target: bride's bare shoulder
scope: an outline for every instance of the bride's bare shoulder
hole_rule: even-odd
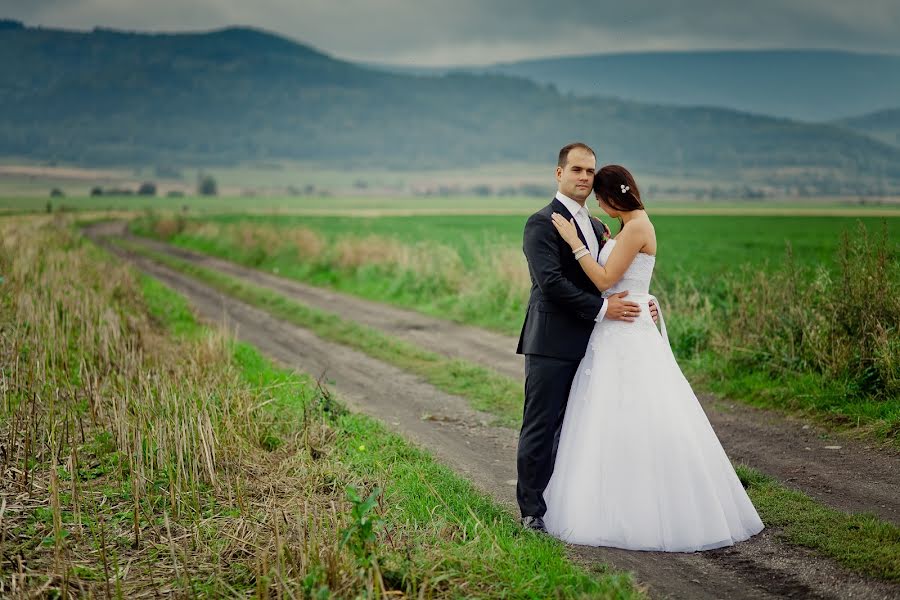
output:
[[[653,224],[647,216],[643,218],[636,218],[631,221],[625,229],[629,229],[631,235],[646,237],[655,237],[655,229]]]
[[[655,228],[648,216],[643,218],[637,218],[628,223],[631,228],[631,235],[642,244],[640,252],[652,255],[656,255],[656,239]]]

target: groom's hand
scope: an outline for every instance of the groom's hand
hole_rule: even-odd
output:
[[[634,322],[640,313],[640,306],[634,302],[623,299],[628,295],[629,291],[625,291],[608,296],[607,303],[608,303],[605,318],[629,322]]]
[[[650,313],[654,323],[658,323],[659,308],[653,300],[650,300],[649,305]]]

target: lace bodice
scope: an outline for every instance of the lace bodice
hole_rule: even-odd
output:
[[[603,297],[626,290],[634,294],[648,294],[656,257],[643,253],[638,253],[620,280],[603,293]],[[597,259],[601,266],[605,266],[616,242],[615,238],[609,240],[602,248]]]

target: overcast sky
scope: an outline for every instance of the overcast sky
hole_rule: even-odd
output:
[[[89,29],[96,25],[134,30],[186,30],[209,29],[230,25],[250,25],[274,31],[341,58],[415,65],[470,65],[537,57],[617,51],[753,48],[827,48],[900,54],[900,0],[351,0],[0,0],[0,17],[20,19],[29,25]]]

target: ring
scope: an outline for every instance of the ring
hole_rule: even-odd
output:
[[[624,314],[625,317],[628,317],[629,315],[630,314],[626,311]]]

